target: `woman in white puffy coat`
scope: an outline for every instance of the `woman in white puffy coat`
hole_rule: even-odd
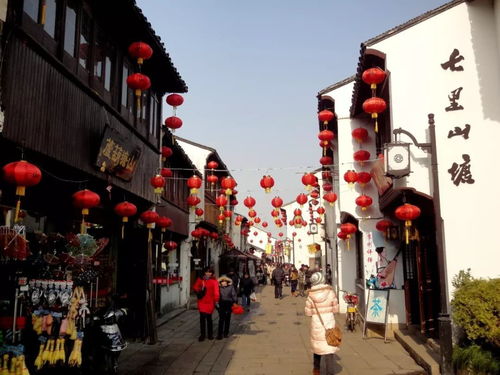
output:
[[[335,327],[334,313],[338,313],[338,301],[332,287],[325,284],[324,276],[320,272],[316,272],[311,277],[311,285],[305,307],[305,316],[312,316],[311,325],[311,344],[314,360],[313,374],[320,374],[320,364],[322,357],[325,362],[326,374],[329,375],[334,374],[333,369],[334,360],[333,355],[339,348],[328,345],[325,336],[325,329],[321,323],[313,303],[314,301],[326,328],[331,328]]]

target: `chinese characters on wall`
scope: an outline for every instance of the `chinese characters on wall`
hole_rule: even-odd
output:
[[[475,182],[472,175],[470,162],[471,158],[469,154],[463,153],[461,157],[463,161],[454,162],[448,171],[451,177],[451,181],[457,186],[464,183],[471,184]],[[459,72],[464,71],[464,67],[460,64],[465,58],[460,54],[459,50],[455,48],[450,55],[448,61],[441,64],[442,70],[449,70],[452,72]],[[451,91],[448,95],[449,105],[445,108],[445,112],[458,111],[466,109],[460,101],[460,96],[464,87],[460,86]],[[464,124],[464,127],[456,126],[451,130],[449,130],[447,138],[449,139],[462,136],[465,140],[469,140],[469,135],[471,128],[471,124]]]

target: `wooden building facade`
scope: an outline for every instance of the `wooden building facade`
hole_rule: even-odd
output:
[[[149,179],[158,172],[162,129],[162,97],[169,92],[187,93],[187,86],[174,66],[160,39],[133,0],[21,0],[8,2],[6,20],[2,27],[1,56],[0,106],[4,121],[0,128],[0,162],[4,165],[24,158],[40,167],[43,177],[39,185],[30,189],[22,204],[28,219],[42,224],[37,230],[64,233],[77,231],[80,214],[71,204],[71,195],[84,187],[93,190],[101,197],[101,204],[91,212],[87,222],[95,224],[88,231],[110,239],[110,260],[115,270],[106,291],[128,295],[130,303],[139,307],[132,314],[133,319],[143,325],[147,282],[146,255],[147,231],[134,222],[129,224],[125,241],[120,238],[121,224],[113,209],[117,203],[127,200],[137,205],[139,214],[157,202]],[[153,56],[142,65],[141,72],[151,78],[152,88],[142,93],[139,101],[126,83],[127,76],[139,71],[138,64],[127,54],[129,44],[142,40],[153,48]],[[180,193],[174,196],[166,194],[161,198],[160,209],[175,222],[170,237],[179,242],[187,236],[188,211],[184,205],[185,196]],[[5,213],[16,205],[12,186],[0,181],[0,204],[4,212],[0,224],[6,224]],[[171,161],[178,168],[192,168],[192,163],[182,154]],[[143,337],[148,329],[133,327],[132,335]],[[174,145],[174,150],[182,150]]]

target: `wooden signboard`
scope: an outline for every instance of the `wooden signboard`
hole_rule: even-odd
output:
[[[366,337],[366,327],[367,323],[383,324],[385,329],[384,330],[384,341],[387,341],[387,321],[388,317],[389,303],[390,289],[379,290],[375,289],[368,289],[368,297],[367,304],[365,312],[365,317],[363,329],[363,337]]]
[[[128,138],[121,134],[116,130],[106,125],[96,162],[96,166],[103,172],[106,172],[126,181],[130,181],[132,178],[140,158],[141,154],[141,149]]]

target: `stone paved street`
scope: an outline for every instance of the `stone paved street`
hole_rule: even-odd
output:
[[[231,335],[229,339],[198,342],[199,328],[198,311],[188,310],[160,327],[159,332],[160,343],[156,345],[148,345],[133,343],[123,354],[120,361],[120,375],[151,375],[170,374],[181,375],[194,374],[231,375],[312,374],[312,355],[309,348],[309,318],[303,314],[304,298],[294,298],[289,295],[289,288],[285,288],[283,301],[274,299],[273,288],[267,285],[258,295],[259,301],[253,304],[250,312],[240,316],[233,316]],[[344,342],[337,356],[336,373],[346,375],[425,374],[397,342],[384,343],[382,339],[374,338],[363,340],[360,331],[353,334],[344,331]]]

